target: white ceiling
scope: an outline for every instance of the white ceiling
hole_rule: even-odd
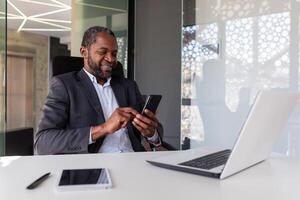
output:
[[[38,34],[60,38],[61,43],[70,44],[71,24],[71,4],[72,0],[7,0],[7,27],[14,30],[19,31],[23,31],[30,32]],[[126,1],[120,0],[109,1],[87,0],[77,0],[76,4],[90,8],[90,12],[87,12],[85,17],[90,18],[94,17],[95,13],[99,16],[114,15],[119,14],[123,14],[127,12],[127,5]],[[5,13],[0,11],[0,18],[5,18]],[[115,21],[114,24],[115,27],[119,24]],[[123,15],[119,15],[120,18],[124,17]],[[122,20],[118,20],[122,22]]]
[[[71,0],[7,0],[7,28],[19,31],[26,31],[39,34],[56,37],[63,38],[70,38],[71,22]]]

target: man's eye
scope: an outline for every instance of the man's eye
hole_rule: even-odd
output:
[[[98,51],[97,53],[100,55],[104,55],[108,52],[104,51]]]

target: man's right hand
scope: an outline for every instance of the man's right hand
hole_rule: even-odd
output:
[[[104,124],[104,128],[108,134],[114,133],[116,131],[122,128],[125,128],[130,120],[132,120],[138,112],[132,108],[128,107],[123,107],[125,108],[117,108],[112,114],[109,118]]]
[[[105,135],[111,134],[120,129],[126,127],[130,120],[132,120],[138,112],[132,108],[128,107],[123,107],[125,108],[118,108],[116,109],[105,123],[94,127],[92,127],[92,140],[94,141],[99,138]]]

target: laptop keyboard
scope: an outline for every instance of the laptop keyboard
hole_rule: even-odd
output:
[[[225,150],[221,151],[204,156],[191,160],[181,163],[178,164],[180,165],[192,167],[210,170],[211,169],[222,165],[226,163],[228,159],[231,152],[231,150]]]

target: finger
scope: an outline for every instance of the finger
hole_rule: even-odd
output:
[[[155,114],[149,110],[147,108],[144,113],[146,116],[147,117],[153,120],[154,121],[158,122],[158,119],[157,119]]]
[[[133,120],[133,121],[143,129],[146,130],[151,130],[149,131],[155,130],[156,127],[149,124],[145,123],[142,121],[136,118]]]
[[[124,128],[127,127],[128,124],[130,120],[129,119],[125,117],[120,117],[122,118],[119,118],[118,122],[119,120],[119,126],[120,128]]]
[[[136,118],[135,117],[133,121],[138,125],[144,129],[147,129],[149,125],[140,120]]]
[[[144,116],[140,114],[136,115],[136,118],[139,119],[139,120],[144,122],[145,123],[150,125],[151,126],[155,127],[155,129],[158,125],[158,122],[154,120]]]
[[[121,128],[123,128],[127,127],[128,121],[123,121],[125,122],[121,123]]]
[[[134,115],[130,112],[124,112],[124,109],[118,108],[117,109],[117,114],[122,117],[125,117],[127,121],[131,120],[136,116]]]
[[[148,137],[146,136],[154,135],[152,134],[156,131],[154,130],[144,129],[138,125],[138,124],[133,121],[132,123],[139,131],[142,135]]]
[[[118,113],[121,117],[126,118],[124,120],[128,121],[134,118],[134,117],[135,116],[130,113],[119,111]]]
[[[147,116],[151,117],[155,117],[155,114],[151,111],[149,109],[145,109],[145,111],[144,111]]]
[[[132,124],[136,127],[134,128],[139,129],[137,130],[141,132],[142,131],[142,127],[141,127],[136,123],[133,121],[132,120]]]
[[[134,109],[130,107],[123,107],[118,109],[121,110],[123,112],[130,113],[135,116],[136,115],[139,113]]]

